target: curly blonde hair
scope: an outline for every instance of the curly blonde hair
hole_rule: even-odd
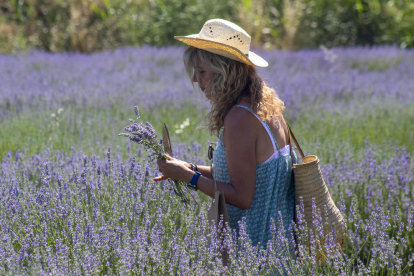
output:
[[[213,76],[210,82],[211,90],[206,91],[206,97],[210,100],[212,105],[211,110],[206,117],[206,121],[207,127],[211,134],[219,135],[220,131],[224,125],[224,119],[232,107],[237,104],[242,97],[249,96],[251,101],[251,109],[260,117],[262,121],[267,120],[273,117],[277,117],[281,115],[285,107],[283,102],[278,96],[274,90],[268,87],[264,81],[258,75],[256,69],[253,65],[250,65],[240,62],[203,50],[190,46],[184,51],[184,62],[187,76],[191,82],[194,74],[198,75],[197,67],[201,65],[206,66],[214,72]]]

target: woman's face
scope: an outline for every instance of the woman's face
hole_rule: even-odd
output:
[[[206,66],[201,64],[202,65],[197,65],[197,66],[194,71],[192,79],[193,82],[197,82],[200,88],[206,96],[208,95],[211,90],[211,82],[213,78],[214,74],[212,70]]]

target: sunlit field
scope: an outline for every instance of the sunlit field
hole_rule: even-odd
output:
[[[142,120],[151,122],[161,137],[162,122],[169,126],[175,156],[193,163],[208,164],[207,145],[218,139],[203,129],[203,120],[210,107],[201,92],[194,91],[185,76],[182,58],[183,48],[175,47],[160,48],[145,47],[141,48],[125,48],[93,54],[28,52],[0,57],[0,274],[21,275],[159,274],[164,275],[200,274],[259,275],[285,274],[298,275],[405,275],[414,272],[414,126],[414,51],[392,47],[328,49],[293,52],[271,51],[256,51],[269,62],[269,67],[258,70],[269,85],[274,88],[285,103],[285,116],[305,152],[318,156],[330,192],[346,221],[346,245],[342,251],[328,251],[326,264],[315,264],[315,252],[309,253],[303,244],[296,244],[302,226],[292,223],[290,240],[281,233],[272,232],[274,237],[267,245],[252,246],[248,237],[243,231],[238,236],[229,229],[222,233],[210,232],[206,214],[210,201],[205,195],[193,193],[197,203],[187,207],[174,195],[168,183],[155,183],[151,180],[159,171],[140,146],[118,136],[135,116],[134,106],[138,106]],[[230,254],[229,263],[224,268],[219,257],[219,250],[227,250]],[[298,250],[292,256],[287,250],[289,242]],[[276,225],[280,218],[274,218]]]

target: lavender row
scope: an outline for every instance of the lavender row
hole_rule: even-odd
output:
[[[343,193],[350,199],[356,198],[363,203],[360,214],[368,214],[379,208],[383,208],[390,210],[397,206],[407,214],[414,204],[414,163],[411,154],[404,149],[395,148],[395,153],[391,158],[384,160],[377,156],[378,154],[370,149],[367,150],[365,156],[360,162],[355,162],[349,157],[342,160],[338,160],[333,164],[326,164],[322,168],[326,183],[331,193],[336,194]]]
[[[329,275],[370,274],[405,274],[413,270],[414,226],[414,198],[413,183],[414,163],[411,156],[403,150],[397,151],[394,157],[387,160],[378,159],[373,151],[368,150],[365,161],[354,164],[350,158],[322,167],[329,189],[347,222],[347,241],[343,252],[338,251],[332,239],[326,239],[327,265],[317,267],[315,259],[318,239],[318,230],[310,231],[311,253],[305,244],[296,244],[293,234],[306,237],[308,229],[298,222],[289,229],[282,229],[278,232],[271,228],[273,238],[265,248],[253,247],[243,228],[243,220],[239,237],[228,228],[221,232],[212,231],[206,218],[209,199],[194,193],[199,205],[187,208],[175,197],[168,183],[155,183],[150,179],[157,174],[154,164],[139,158],[139,152],[124,159],[118,154],[108,150],[106,158],[89,157],[80,152],[67,153],[46,151],[29,157],[24,151],[9,155],[4,159],[0,170],[0,273],[32,274],[176,274],[181,275],[189,273],[267,275],[277,272],[289,272],[294,275],[316,273]],[[175,145],[175,155],[183,159],[199,163],[205,162],[198,144],[190,145]],[[230,254],[229,265],[223,266],[219,257],[220,250],[227,250]],[[315,213],[315,222],[319,221],[320,213]],[[292,247],[300,257],[293,257]],[[280,218],[275,218],[275,226]]]
[[[65,108],[70,105],[80,107],[97,106],[109,108],[117,104],[130,106],[131,102],[147,109],[168,105],[179,107],[190,103],[200,107],[208,106],[199,94],[193,93],[190,85],[185,77],[182,56],[183,48],[175,47],[154,48],[149,46],[140,48],[125,48],[88,55],[76,53],[46,53],[37,51],[12,55],[0,55],[0,90],[1,116],[5,116],[11,112],[37,107],[41,110]],[[399,49],[395,47],[326,49],[295,52],[267,51],[259,52],[270,63],[269,67],[262,70],[262,74],[281,96],[289,110],[295,111],[312,108],[333,108],[345,105],[349,102],[356,103],[373,99],[386,101],[412,102],[414,98],[414,51]]]

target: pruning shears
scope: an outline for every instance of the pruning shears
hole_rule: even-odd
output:
[[[167,125],[164,122],[162,131],[163,139],[163,144],[165,153],[166,153],[170,156],[172,156],[172,149],[170,137]]]

